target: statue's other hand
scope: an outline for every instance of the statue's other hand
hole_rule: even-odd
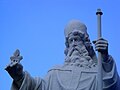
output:
[[[23,67],[20,63],[16,63],[16,64],[12,66],[9,64],[5,69],[14,80],[16,81],[20,80],[23,76],[24,71],[23,73]]]
[[[23,73],[23,67],[20,63],[20,62],[23,58],[24,57],[20,56],[20,51],[18,49],[14,52],[13,56],[10,57],[11,61],[10,63],[5,69],[14,80],[16,81],[20,80],[23,76],[24,71]]]
[[[99,39],[92,42],[95,44],[95,50],[100,52],[103,53],[108,51],[108,41],[102,38]]]
[[[103,60],[107,60],[108,56],[108,41],[102,38],[98,38],[100,39],[93,41],[93,42],[95,45],[95,50],[99,52],[101,52],[103,59]]]

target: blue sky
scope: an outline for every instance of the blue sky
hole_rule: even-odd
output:
[[[117,65],[117,68],[120,75],[120,59],[119,61],[120,56],[119,54],[120,48],[117,46],[120,46],[119,37],[120,31],[119,18],[120,14],[119,9],[119,5],[120,1],[118,0],[64,0],[0,0],[0,63],[1,61],[0,68],[0,90],[9,90],[12,82],[12,79],[4,69],[5,67],[10,61],[9,57],[11,56],[16,49],[20,49],[22,55],[24,59],[21,62],[24,67],[24,70],[27,70],[33,77],[37,76],[44,77],[49,69],[53,66],[57,64],[62,64],[64,61],[64,47],[65,49],[64,40],[65,42],[64,33],[64,28],[65,26],[69,21],[73,19],[77,19],[86,24],[91,41],[97,39],[97,18],[95,13],[96,13],[97,8],[101,8],[104,14],[103,13],[102,20],[102,30],[103,38],[107,39],[109,42],[109,54],[111,54],[114,58]]]

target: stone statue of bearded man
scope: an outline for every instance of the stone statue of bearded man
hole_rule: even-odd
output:
[[[11,64],[10,64],[5,68],[13,79],[11,90],[98,90],[98,86],[97,73],[98,63],[96,55],[89,38],[89,36],[87,32],[87,28],[84,24],[77,20],[72,20],[66,25],[65,30],[65,37],[66,41],[65,43],[66,47],[65,52],[65,63],[62,65],[53,67],[53,68],[49,70],[45,78],[35,78],[31,77],[29,73],[25,71],[23,71],[23,66],[19,63],[21,62],[16,63],[16,59],[15,61],[14,58],[11,58]],[[120,84],[119,77],[117,72],[115,63],[111,55],[109,55],[108,50],[108,43],[106,39],[101,38],[95,41],[94,42],[95,46],[95,50],[100,51],[103,59],[102,61],[103,81],[103,90],[120,90]],[[18,57],[19,55],[15,56]]]
[[[92,66],[95,66],[97,64],[97,60],[96,55],[93,49],[92,45],[90,41],[89,36],[87,32],[87,27],[82,23],[77,20],[72,21],[74,20],[72,20],[65,28],[65,33],[66,41],[65,45],[66,43],[65,56],[66,54],[65,62],[66,64],[70,64],[73,65],[73,64],[80,67],[89,68]]]

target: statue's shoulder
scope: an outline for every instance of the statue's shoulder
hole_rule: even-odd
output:
[[[57,65],[53,66],[50,70],[49,68],[48,72],[53,71],[64,71],[62,72],[67,71],[74,71],[75,69],[75,71],[88,72],[97,72],[97,66],[87,68],[83,67],[80,67],[68,65]]]
[[[62,70],[63,66],[64,65],[56,65],[54,66],[47,71],[50,72],[48,71],[58,70]]]
[[[48,72],[51,71],[69,71],[73,70],[73,67],[71,66],[67,66],[63,64],[64,65],[56,65],[51,68],[51,70],[50,68]]]

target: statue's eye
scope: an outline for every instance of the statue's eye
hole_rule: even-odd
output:
[[[69,43],[72,43],[73,41],[73,39],[69,39]]]
[[[70,39],[70,43],[73,42],[73,39]]]

